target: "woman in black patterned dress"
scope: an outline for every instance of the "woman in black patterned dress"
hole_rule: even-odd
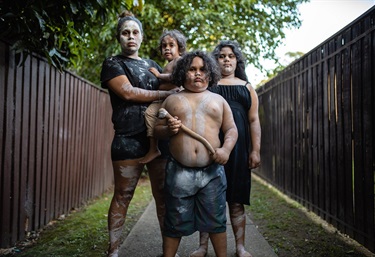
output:
[[[256,168],[260,165],[261,128],[258,113],[258,98],[256,92],[247,80],[245,69],[245,62],[237,42],[233,41],[221,41],[216,47],[212,53],[214,57],[218,62],[221,72],[222,77],[217,86],[211,87],[210,91],[220,94],[226,99],[232,110],[233,115],[238,131],[238,139],[236,144],[225,167],[226,176],[228,185],[227,189],[226,198],[229,208],[230,218],[236,241],[236,253],[238,257],[249,257],[252,255],[245,250],[244,246],[246,219],[244,205],[250,205],[251,173],[251,169]],[[201,233],[200,238],[200,247],[189,256],[196,257],[205,256],[208,244],[208,237],[205,233]]]

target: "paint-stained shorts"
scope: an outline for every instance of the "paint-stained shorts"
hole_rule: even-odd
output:
[[[223,165],[215,163],[203,168],[192,168],[183,166],[173,159],[171,157],[167,163],[166,170],[165,188],[166,196],[166,214],[164,224],[164,235],[170,237],[180,237],[190,235],[197,231],[212,233],[221,233],[226,231],[226,201],[225,197],[227,184]]]
[[[112,161],[135,159],[143,157],[148,152],[149,148],[149,140],[146,133],[146,129],[138,134],[130,136],[126,136],[119,134],[115,134],[111,146],[111,157]],[[165,159],[169,154],[168,146],[168,142],[164,140],[159,140],[158,143],[159,148],[162,154],[159,158]]]

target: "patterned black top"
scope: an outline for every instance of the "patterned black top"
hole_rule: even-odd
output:
[[[149,104],[147,103],[141,103],[128,101],[116,95],[113,91],[109,89],[106,82],[118,76],[122,75],[126,75],[133,87],[136,87],[149,90],[157,90],[159,87],[159,81],[149,70],[150,67],[156,67],[160,73],[162,71],[161,67],[154,61],[147,59],[138,60],[122,56],[121,54],[116,56],[110,57],[103,62],[101,74],[101,84],[103,88],[107,88],[109,92],[113,110],[112,119],[114,126],[115,133],[127,136],[134,135],[146,130],[144,119],[144,112]]]

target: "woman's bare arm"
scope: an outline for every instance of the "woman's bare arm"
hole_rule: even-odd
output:
[[[258,111],[259,102],[258,101],[258,97],[256,92],[254,88],[250,85],[249,84],[248,88],[250,92],[252,103],[251,107],[248,113],[249,129],[252,146],[252,149],[250,150],[249,161],[249,168],[255,168],[259,166],[261,160],[260,156],[261,140],[261,129]]]
[[[125,100],[129,101],[140,102],[151,102],[157,100],[162,100],[175,92],[175,90],[166,91],[152,90],[147,90],[135,87],[133,87],[128,79],[125,75],[121,75],[112,79],[107,82],[108,87],[117,95]]]

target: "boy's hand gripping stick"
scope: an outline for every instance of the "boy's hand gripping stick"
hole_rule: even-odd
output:
[[[199,141],[209,150],[212,155],[216,154],[214,149],[211,145],[205,138],[188,128],[183,124],[181,124],[181,128],[185,133]],[[159,109],[158,118],[162,119],[166,118],[168,119],[173,118],[167,111],[166,109],[162,108]]]

